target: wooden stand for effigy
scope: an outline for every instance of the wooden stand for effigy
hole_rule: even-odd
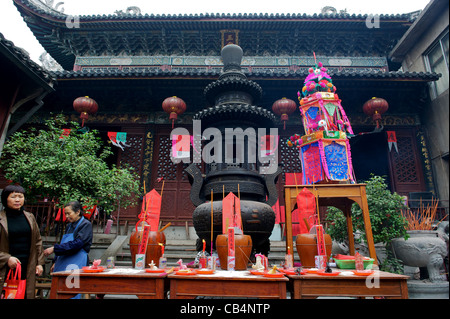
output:
[[[286,252],[289,247],[293,247],[292,216],[292,212],[296,202],[297,196],[302,189],[306,188],[314,194],[318,200],[318,206],[333,206],[341,209],[344,214],[347,221],[347,225],[349,244],[350,255],[355,255],[355,250],[351,211],[351,205],[355,202],[359,205],[362,211],[367,243],[370,257],[374,259],[374,264],[377,264],[377,260],[372,231],[366,194],[366,184],[317,184],[313,185],[284,185],[285,197],[285,210],[286,232]]]

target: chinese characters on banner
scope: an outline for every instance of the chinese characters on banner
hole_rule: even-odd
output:
[[[387,131],[386,130],[388,143],[389,149],[390,152],[392,149],[392,145],[394,145],[396,151],[398,154],[398,150],[397,141],[396,132],[394,131]]]

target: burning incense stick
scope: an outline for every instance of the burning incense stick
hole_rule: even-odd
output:
[[[163,182],[161,190],[161,201],[162,199],[163,192],[165,180],[163,180]]]
[[[211,251],[211,255],[212,257],[213,245],[213,189],[211,189],[211,245],[210,249]]]
[[[317,191],[316,193],[315,187],[315,183],[311,184],[313,185],[313,194],[315,195],[316,203],[317,219],[317,224],[320,225],[320,219],[319,204],[319,200],[318,202],[319,196]],[[315,180],[315,176],[313,176],[313,181]]]
[[[294,178],[296,187],[296,192],[298,195],[299,190],[298,192],[298,185],[295,171],[293,174],[294,174]]]
[[[243,226],[242,215],[241,210],[240,195],[240,187],[238,183],[238,191],[239,207],[239,214],[241,225],[241,229],[243,233]]]
[[[163,231],[171,225],[171,222],[169,222],[169,223],[165,225],[165,226],[160,229],[159,228],[159,232],[162,232]]]

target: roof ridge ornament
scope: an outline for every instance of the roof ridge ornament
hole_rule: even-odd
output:
[[[335,7],[331,6],[323,6],[325,7],[321,8],[321,14],[330,15],[334,15],[332,14],[338,15],[336,14],[343,15],[348,14],[347,9],[339,10],[339,13],[338,11]]]
[[[31,4],[32,3],[39,8],[48,12],[56,11],[56,12],[60,13],[64,13],[64,7],[60,7],[65,3],[63,2],[57,2],[55,5],[55,0],[30,0]]]
[[[335,8],[331,6],[326,6],[322,8],[321,11],[322,14],[336,14],[337,12],[336,8]]]
[[[135,6],[129,6],[131,7],[127,7],[126,11],[124,13],[123,10],[116,10],[115,13],[116,14],[119,16],[134,15],[142,15],[141,10],[139,7]]]
[[[39,61],[40,61],[43,68],[48,71],[62,71],[64,70],[62,67],[48,52],[44,51],[39,57]]]

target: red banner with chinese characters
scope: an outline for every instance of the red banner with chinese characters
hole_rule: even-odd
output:
[[[159,224],[161,207],[161,203],[162,199],[160,194],[154,189],[149,192],[144,196],[141,211],[139,215],[139,220],[138,224],[144,221],[151,226],[151,231],[157,231]]]
[[[222,204],[223,210],[222,215],[223,235],[228,231],[228,227],[237,227],[242,230],[241,215],[240,202],[239,198],[232,193],[229,193],[223,200]]]
[[[390,152],[392,148],[392,146],[393,144],[395,148],[397,153],[398,153],[398,148],[397,143],[396,132],[394,131],[387,131],[386,130],[388,143],[389,149]]]

